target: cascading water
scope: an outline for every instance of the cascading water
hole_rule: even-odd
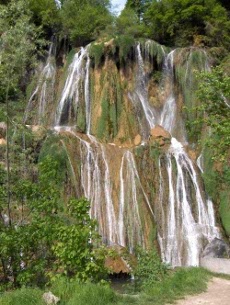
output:
[[[166,101],[160,114],[160,118],[158,121],[159,125],[163,126],[165,130],[166,130],[172,134],[174,128],[176,116],[176,102],[173,90],[173,58],[175,50],[173,50],[173,51],[169,53],[164,61],[164,65],[163,67],[165,87],[167,83],[169,85],[168,86],[166,94]]]
[[[166,159],[166,166],[168,178],[168,205],[163,207],[162,192],[163,179],[159,168],[160,177],[159,202],[161,206],[161,220],[157,219],[159,230],[159,243],[161,247],[162,259],[174,266],[187,265],[199,265],[199,257],[202,246],[202,238],[210,240],[219,235],[218,231],[213,222],[214,216],[214,211],[210,200],[203,199],[202,193],[194,165],[184,150],[183,145],[174,138],[172,138],[169,150],[165,157]],[[167,85],[167,92],[164,105],[159,117],[154,116],[154,111],[146,99],[140,99],[147,120],[151,129],[158,123],[173,136],[176,125],[176,99],[173,90],[173,77],[174,55],[176,51],[174,50],[166,56],[164,64],[164,81],[170,82]],[[143,59],[141,54],[140,45],[137,45],[137,58],[138,66],[137,79],[139,82],[139,76],[145,80]],[[192,183],[194,193],[196,210],[198,215],[197,217],[193,216],[193,200],[189,196],[189,187],[187,182],[188,176],[191,181],[190,186]],[[137,91],[138,96],[143,96],[140,92],[141,88],[144,88],[143,92],[146,93],[146,87],[136,86],[135,90]],[[172,168],[174,162],[176,166],[176,173],[173,173]],[[167,223],[165,220],[165,215],[167,215]],[[158,166],[161,167],[161,161]]]
[[[98,71],[93,75],[93,66],[89,51],[89,46],[82,48],[75,55],[68,71],[68,75],[57,106],[55,122],[55,130],[60,133],[68,133],[68,137],[78,141],[73,153],[62,137],[61,142],[67,155],[74,188],[77,196],[85,196],[91,203],[91,217],[97,219],[100,233],[104,242],[109,245],[119,244],[134,252],[137,245],[147,248],[153,244],[156,237],[155,224],[157,222],[157,234],[163,260],[174,266],[199,264],[199,256],[205,241],[220,235],[215,225],[214,209],[211,200],[206,198],[199,175],[199,169],[189,157],[183,145],[187,144],[182,120],[179,114],[174,75],[176,50],[172,51],[167,56],[164,48],[157,45],[161,59],[164,58],[163,67],[163,75],[161,84],[163,101],[158,108],[150,104],[149,93],[149,75],[146,71],[145,61],[149,60],[152,44],[148,41],[145,45],[145,58],[143,58],[140,44],[136,44],[136,76],[134,86],[128,89],[128,97],[135,109],[142,137],[142,145],[135,148],[113,143],[103,144],[92,134],[98,127],[104,126],[102,120],[103,115],[109,120],[108,125],[110,130],[112,125],[111,118],[118,110],[110,100],[112,96],[103,91],[100,97],[103,101],[98,107],[96,99],[100,92],[99,81],[94,92],[92,86],[98,76]],[[150,130],[160,125],[172,135],[171,144],[162,150],[156,162],[156,172],[146,173],[147,184],[145,180],[145,173],[140,171],[149,161],[142,159],[138,161],[136,153],[138,149],[148,151]],[[148,180],[155,180],[156,189],[152,196]],[[79,116],[84,122],[84,130],[80,129],[78,122]],[[190,68],[189,63],[186,67],[187,79]],[[100,117],[100,123],[95,118],[95,114]],[[34,91],[34,97],[40,89],[40,87]],[[118,136],[124,139],[124,132]],[[108,77],[105,82],[107,87],[109,82]],[[75,150],[78,158],[74,158]],[[148,238],[153,242],[148,244]],[[76,162],[80,163],[78,169]],[[78,128],[82,131],[77,132]]]
[[[120,191],[119,214],[118,220],[119,226],[119,243],[123,246],[128,246],[130,251],[134,251],[136,245],[140,245],[145,246],[144,242],[143,227],[140,216],[138,200],[137,193],[138,195],[138,186],[142,193],[151,214],[154,218],[154,214],[149,201],[145,192],[141,184],[140,178],[137,170],[133,154],[128,150],[124,154],[122,158],[120,170]],[[125,240],[125,236],[127,235],[128,245]]]
[[[58,106],[56,116],[55,125],[62,125],[63,121],[67,124],[69,124],[69,118],[71,111],[74,112],[74,116],[76,116],[78,111],[80,96],[80,84],[85,81],[86,85],[84,86],[87,87],[89,82],[89,74],[88,70],[89,68],[90,60],[88,56],[88,47],[84,48],[82,47],[79,52],[75,54],[73,61],[69,68],[69,72]],[[87,59],[86,70],[85,67],[85,61],[86,57]],[[85,100],[89,101],[89,96]],[[86,116],[89,116],[88,111]],[[86,91],[85,94],[89,94]],[[89,125],[89,121],[87,119],[88,123]]]
[[[54,0],[56,5],[58,9],[60,9],[62,5],[60,0]]]
[[[40,125],[43,123],[47,109],[47,106],[48,102],[52,102],[54,97],[54,90],[56,70],[55,62],[54,58],[55,54],[55,45],[53,41],[50,45],[47,60],[45,65],[40,74],[39,78],[38,83],[29,100],[28,103],[25,113],[24,118],[24,122],[26,122],[31,111],[32,111],[34,100],[38,100],[38,122],[36,122]]]

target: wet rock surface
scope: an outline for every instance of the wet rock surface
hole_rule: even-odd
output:
[[[216,238],[215,238],[207,245],[202,254],[202,257],[211,258],[229,258],[230,256],[230,246],[224,241],[220,239]]]

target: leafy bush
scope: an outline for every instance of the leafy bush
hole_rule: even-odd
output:
[[[137,254],[138,262],[136,269],[134,271],[134,275],[136,276],[142,287],[145,287],[155,285],[156,282],[161,281],[165,278],[168,273],[168,269],[166,264],[162,263],[160,258],[158,254],[154,248],[150,251],[145,251],[141,249],[139,249]]]

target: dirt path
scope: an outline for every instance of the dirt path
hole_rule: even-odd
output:
[[[209,282],[207,291],[195,296],[189,296],[184,299],[177,302],[176,301],[176,305],[230,305],[230,280],[227,280],[219,278],[214,278]]]

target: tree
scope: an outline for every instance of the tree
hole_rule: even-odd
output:
[[[21,0],[17,1],[13,0],[6,6],[0,6],[0,26],[1,30],[0,43],[0,59],[1,63],[0,70],[0,84],[1,92],[0,101],[4,103],[5,107],[6,121],[7,124],[6,137],[7,144],[6,149],[7,184],[7,196],[8,214],[10,225],[11,223],[11,199],[10,166],[10,126],[11,122],[10,115],[10,101],[17,98],[16,97],[19,92],[20,85],[22,85],[28,68],[34,61],[37,47],[36,40],[37,30],[34,25],[30,22],[31,16],[27,6],[24,1]]]
[[[147,33],[150,37],[164,44],[169,44],[173,46],[187,46],[196,43],[201,42],[206,45],[211,46],[223,46],[228,48],[230,44],[229,35],[230,25],[226,9],[219,4],[217,0],[199,0],[195,1],[191,0],[164,0],[160,1],[154,0],[148,7],[143,17],[145,24],[146,22]]]
[[[216,205],[216,208],[219,212],[221,222],[227,236],[230,236],[230,200],[230,169],[229,165],[230,145],[230,77],[224,72],[222,68],[218,67],[209,72],[198,74],[199,86],[197,92],[197,96],[201,105],[198,109],[200,115],[196,121],[207,127],[203,130],[207,131],[203,135],[201,143],[204,160],[204,171],[203,176],[206,190]]]
[[[126,4],[125,9],[132,9],[137,15],[139,22],[140,22],[143,15],[145,11],[147,6],[151,1],[147,0],[127,0]]]
[[[28,6],[32,13],[32,19],[34,23],[38,26],[42,26],[45,31],[49,33],[49,32],[53,33],[59,31],[61,26],[59,11],[59,10],[55,2],[55,0],[28,0]]]
[[[219,0],[219,1],[223,7],[225,7],[229,12],[230,10],[230,4],[229,0]]]
[[[62,22],[65,33],[69,35],[71,40],[73,44],[78,45],[86,44],[95,39],[99,36],[100,32],[105,29],[107,25],[111,23],[112,19],[111,13],[109,11],[109,0],[86,0],[82,1],[78,0],[66,0],[63,4],[62,8],[61,13]]]
[[[134,10],[130,8],[125,8],[117,18],[116,21],[116,31],[118,35],[126,35],[134,37],[138,37],[142,36],[143,32],[143,28],[139,21],[138,17]]]
[[[201,107],[200,105],[199,110],[203,114],[201,117],[202,122],[211,128],[211,133],[207,140],[206,145],[212,147],[212,157],[220,162],[226,163],[230,148],[230,77],[224,74],[223,70],[218,67],[209,72],[204,72],[199,75],[199,87],[197,91],[197,95],[200,101]]]

